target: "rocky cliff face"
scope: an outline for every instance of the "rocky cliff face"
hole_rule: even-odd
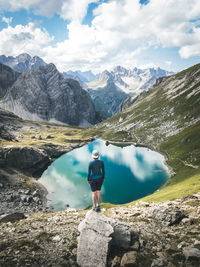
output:
[[[127,98],[130,96],[118,89],[109,77],[106,83],[106,86],[102,88],[97,88],[99,89],[95,90],[88,89],[88,93],[89,93],[94,103],[95,107],[95,109],[101,113],[104,120],[105,119],[109,117],[110,117],[119,112],[119,108],[121,103]]]
[[[0,57],[0,61],[1,63],[10,67],[14,70],[18,72],[23,72],[32,68],[39,66],[43,66],[47,65],[41,58],[37,56],[32,57],[28,54],[24,53],[14,57],[10,56],[6,57],[5,55],[1,55]]]
[[[0,107],[1,107],[14,113],[22,118],[31,120],[58,121],[72,125],[77,125],[84,126],[96,123],[96,112],[92,101],[88,93],[80,87],[79,83],[71,79],[64,79],[53,64],[42,67],[37,67],[22,73],[7,91],[6,95],[0,103]]]
[[[6,93],[8,88],[16,81],[20,74],[12,70],[11,68],[0,63],[0,100]]]

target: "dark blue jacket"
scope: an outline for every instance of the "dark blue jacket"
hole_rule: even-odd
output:
[[[92,179],[96,179],[103,178],[104,180],[105,173],[104,166],[104,162],[100,160],[94,160],[89,163],[88,174],[88,181],[91,181]]]

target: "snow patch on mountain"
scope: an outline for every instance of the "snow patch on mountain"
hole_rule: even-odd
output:
[[[116,86],[118,88],[122,91],[128,94],[132,95],[136,95],[140,94],[143,90],[146,90],[155,83],[156,79],[173,74],[173,72],[169,72],[159,68],[137,69],[139,68],[127,69],[125,68],[120,66],[116,66],[112,71],[108,72],[109,71],[104,71],[97,79],[91,82],[87,83],[88,88],[93,89],[91,90],[96,90],[99,88],[105,87],[107,84],[108,80],[113,82]]]

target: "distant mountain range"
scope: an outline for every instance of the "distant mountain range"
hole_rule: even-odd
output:
[[[63,72],[64,77],[67,78],[71,78],[78,79],[82,82],[86,83],[90,82],[94,80],[99,76],[97,75],[96,75],[91,71],[85,71],[83,72],[79,70],[77,71],[72,71],[70,70],[66,72]]]
[[[28,54],[26,52],[15,57],[11,56],[6,57],[5,55],[1,55],[0,58],[0,63],[1,63],[10,67],[14,70],[18,72],[23,72],[27,70],[31,69],[38,66],[45,66],[47,65],[40,57],[36,56],[32,57]]]
[[[151,87],[155,83],[158,78],[168,76],[174,73],[163,70],[164,69],[158,68],[138,69],[140,68],[127,69],[121,66],[117,66],[111,71],[106,70],[100,74],[95,75],[90,71],[73,71],[69,70],[62,73],[63,77],[67,79],[72,79],[78,81],[81,87],[86,89],[92,98],[96,109],[102,116],[103,119],[105,119],[116,114],[120,110],[120,106],[127,98],[131,97],[133,99]],[[24,53],[16,57],[1,55],[0,58],[0,63],[1,63],[10,67],[14,70],[20,73],[34,68],[38,66],[46,66],[47,64],[40,57],[36,56],[32,57],[28,54]]]
[[[140,69],[136,68],[128,69],[118,66],[110,72],[106,70],[95,79],[87,84],[88,90],[94,102],[96,109],[101,112],[104,116],[104,118],[110,117],[118,112],[121,104],[125,99],[131,97],[129,96],[135,97],[151,87],[155,83],[158,78],[168,76],[174,73],[157,68]],[[110,93],[115,91],[115,93]],[[101,104],[99,103],[101,99]]]

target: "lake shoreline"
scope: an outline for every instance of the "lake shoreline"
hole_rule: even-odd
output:
[[[86,143],[84,148],[79,148],[80,152],[73,149],[62,158],[60,158],[60,161],[51,166],[47,173],[42,178],[42,183],[49,192],[48,204],[51,203],[55,210],[63,210],[63,208],[66,203],[72,208],[83,209],[92,203],[87,203],[90,199],[83,196],[90,194],[90,188],[86,188],[84,180],[87,178],[87,171],[89,162],[92,160],[92,154],[93,149],[97,149],[100,152],[101,158],[106,166],[109,179],[104,185],[106,194],[102,191],[102,199],[104,203],[127,204],[133,200],[137,200],[147,195],[151,194],[151,187],[156,190],[163,186],[169,177],[168,169],[164,163],[164,156],[149,148],[141,144],[136,144],[137,150],[133,149],[135,144],[131,142],[111,142],[101,139],[97,139]],[[123,150],[115,144],[122,146],[131,146]],[[127,178],[127,183],[124,183],[124,174]],[[123,186],[124,190],[121,190],[119,183]],[[145,180],[145,185],[140,182]],[[114,146],[108,147],[109,143]],[[129,158],[132,152],[133,157]],[[83,207],[82,203],[86,204],[84,208]],[[73,192],[72,198],[69,196]],[[54,194],[50,193],[55,190]],[[150,153],[156,153],[152,155],[152,157]],[[142,197],[140,192],[143,192]],[[83,192],[80,194],[77,192]]]

